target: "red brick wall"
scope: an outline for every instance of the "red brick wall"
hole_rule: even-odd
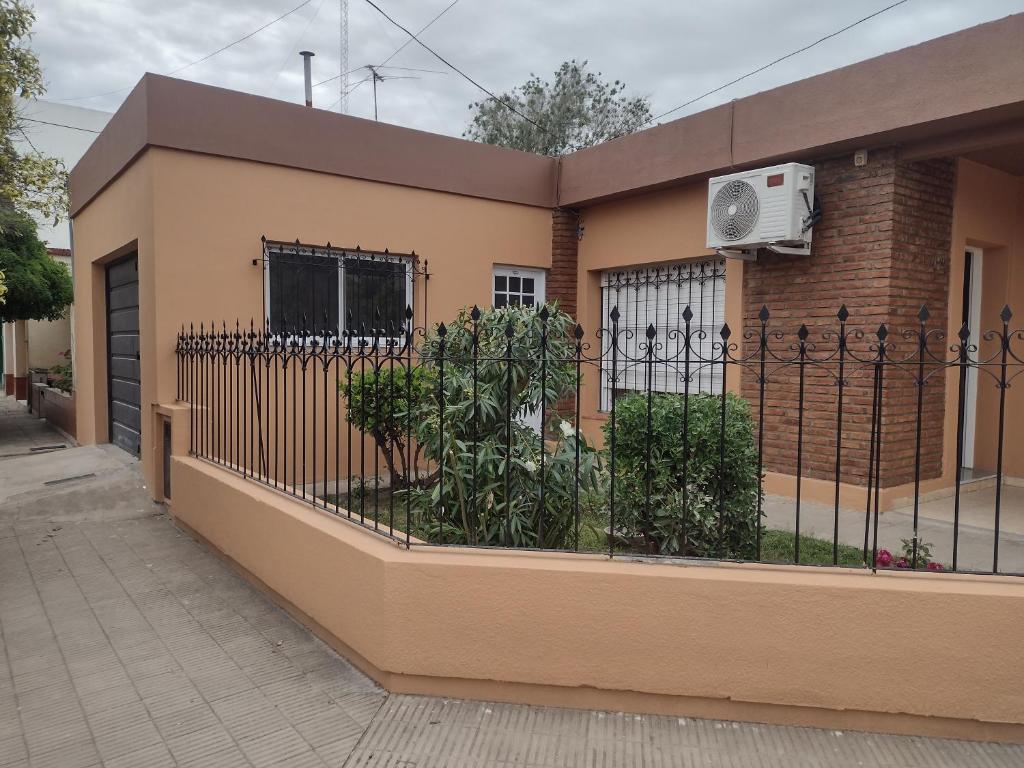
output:
[[[951,227],[956,165],[951,159],[898,163],[894,197],[893,251],[890,285],[889,324],[895,328],[919,328],[918,314],[923,304],[930,314],[925,326],[930,330],[943,330],[942,336],[929,336],[926,354],[925,381],[922,400],[921,477],[930,478],[941,475],[946,376],[936,373],[936,366],[926,364],[932,355],[952,359],[945,333],[948,320],[949,262],[951,246]],[[916,367],[905,373],[896,373],[885,394],[883,453],[883,474],[894,485],[913,481],[917,406]],[[897,354],[917,356],[916,343],[899,338]]]
[[[927,303],[932,314],[928,326],[944,329],[955,167],[951,161],[901,162],[895,149],[871,151],[867,166],[856,168],[850,155],[816,162],[816,193],[823,210],[809,257],[782,256],[764,252],[744,269],[744,323],[748,331],[757,331],[762,304],[772,313],[768,328],[786,333],[785,340],[772,339],[770,345],[783,358],[797,354],[790,347],[802,322],[808,326],[812,345],[807,356],[826,362],[805,367],[802,476],[834,479],[837,429],[836,342],[824,334],[838,329],[837,312],[844,303],[850,312],[848,328],[869,332],[864,339],[850,339],[850,353],[869,360],[874,354],[868,345],[881,323],[887,323],[896,356],[916,353],[916,343],[901,338],[901,330],[914,327],[921,303]],[[769,363],[765,395],[765,469],[792,474],[796,468],[799,421],[798,367]],[[917,390],[912,375],[893,370],[884,395],[882,485],[889,486],[913,480]],[[858,485],[867,483],[872,368],[849,359],[844,388],[841,479]],[[940,474],[944,376],[935,376],[925,390],[922,478]],[[755,375],[744,375],[743,394],[757,411],[759,389]]]
[[[552,211],[552,265],[547,279],[546,294],[547,300],[557,300],[561,309],[576,318],[577,307],[578,240],[579,212],[573,209],[557,208]]]

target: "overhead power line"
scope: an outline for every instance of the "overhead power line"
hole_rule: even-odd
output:
[[[324,4],[324,0],[319,0],[318,4],[304,26],[300,34],[289,48],[286,55],[278,69],[272,84],[276,84],[288,62],[292,60],[295,51],[298,50],[299,46],[309,29],[312,23],[316,18]]]
[[[417,32],[418,36],[428,29],[448,12],[453,7],[460,1],[458,0],[451,0],[453,1],[437,14],[425,25]],[[377,66],[382,67],[396,56],[408,45],[412,42],[412,38],[409,38],[378,65]],[[364,83],[372,80],[372,77],[368,77],[350,85],[344,92],[344,96],[351,94],[356,90]],[[328,109],[328,112],[341,102],[343,96],[340,96]],[[314,87],[337,78],[332,78],[314,85]]]
[[[454,0],[441,11],[429,22],[417,32],[417,36],[421,34],[429,28],[459,2],[459,0]],[[410,37],[378,66],[384,66],[396,56],[416,38]]]
[[[392,24],[404,32],[424,49],[467,81],[486,94],[490,98],[546,134],[550,132],[546,128],[522,112],[514,106],[501,98],[472,78],[424,43],[413,33],[394,19],[372,0],[365,1]]]
[[[418,36],[428,29],[460,1],[454,0],[443,9],[416,33]],[[352,74],[363,69],[366,69],[368,65],[364,65],[315,83],[312,87],[315,88],[339,79],[344,75]],[[382,68],[408,45],[413,41],[414,37],[410,37],[400,46],[379,64],[371,65],[378,68]],[[351,84],[354,86],[346,92],[351,94],[356,84]],[[416,70],[427,72],[437,72],[433,70]],[[360,82],[365,82],[372,78],[368,78]],[[397,69],[405,69],[398,67],[391,67]]]
[[[446,75],[449,73],[439,70],[424,69],[416,68],[388,66],[382,65],[370,64],[357,67],[349,70],[344,74],[353,74],[362,70],[385,69],[391,69],[405,71]],[[327,79],[313,84],[311,87],[316,88],[334,81],[338,79],[340,75],[337,75]],[[388,79],[396,79],[392,77]]]
[[[21,117],[18,119],[30,122],[80,131],[97,134],[101,131],[82,127],[47,121],[26,117]],[[31,145],[31,140],[28,141]]]
[[[703,99],[764,71],[775,65],[806,51],[859,25],[905,3],[909,0],[901,0],[866,16],[811,43],[778,58],[724,84],[703,93],[671,109],[661,113],[645,121],[642,125],[647,125],[687,107]]]
[[[214,51],[171,71],[163,74],[170,76],[181,72],[193,66],[206,61],[211,58],[249,39],[273,25],[281,21],[312,2],[312,0],[305,0],[292,9],[228,44],[221,47]],[[115,94],[130,90],[135,86],[133,85],[93,95],[67,98],[56,98],[51,100],[66,102],[92,99]]]

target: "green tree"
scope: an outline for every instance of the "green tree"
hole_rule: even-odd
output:
[[[408,368],[404,362],[369,354],[366,359],[366,370],[352,373],[349,381],[339,383],[339,389],[346,398],[346,420],[374,439],[389,471],[391,487],[395,489],[408,485],[413,480],[411,474],[418,461],[422,446],[415,445],[410,456],[408,441],[412,432],[411,415],[429,396],[431,383],[426,375],[426,369],[419,367]]]
[[[0,0],[0,200],[18,209],[36,213],[46,219],[59,220],[67,212],[66,171],[61,160],[46,156],[32,148],[27,152],[19,152],[15,145],[16,138],[22,136],[31,148],[31,141],[19,115],[18,98],[38,99],[45,91],[38,58],[29,46],[31,30],[35,17],[33,9],[22,0]]]
[[[472,140],[550,156],[557,156],[595,145],[619,136],[637,131],[652,119],[649,97],[640,96],[630,97],[624,95],[625,84],[617,80],[610,83],[601,78],[601,74],[588,71],[588,62],[571,60],[562,64],[555,74],[553,85],[532,74],[527,82],[501,95],[501,101],[513,106],[540,126],[533,125],[495,99],[471,103],[472,119],[463,136]]]
[[[72,279],[65,265],[51,258],[42,242],[38,239],[35,222],[26,214],[7,209],[0,209],[0,271],[4,276],[7,292],[0,306],[0,322],[10,322],[16,320],[56,320],[63,316],[72,299]]]

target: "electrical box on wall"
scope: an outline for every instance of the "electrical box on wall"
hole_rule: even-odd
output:
[[[814,167],[806,165],[790,163],[731,174],[710,179],[708,193],[707,246],[727,256],[751,258],[759,248],[767,248],[776,252],[803,255],[809,254],[813,227],[820,215],[814,202]]]

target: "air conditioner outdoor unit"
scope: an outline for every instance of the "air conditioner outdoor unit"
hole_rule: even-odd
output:
[[[814,167],[795,162],[712,178],[708,183],[707,246],[727,256],[752,258],[758,248],[766,248],[781,253],[804,255],[809,254],[813,226],[821,216],[814,203]]]

